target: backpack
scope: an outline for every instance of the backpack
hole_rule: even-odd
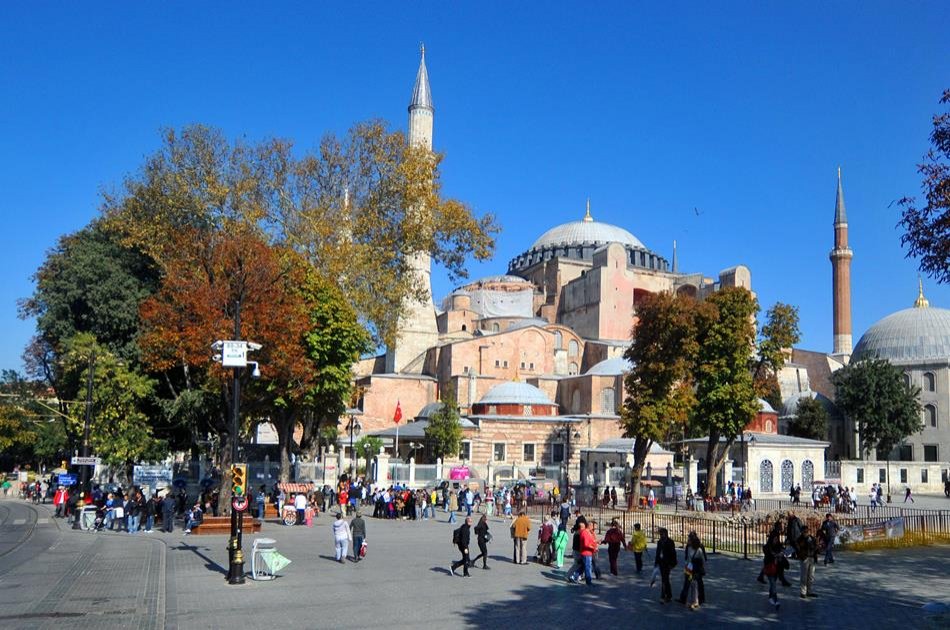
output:
[[[453,530],[452,541],[453,545],[459,545],[461,541],[461,527],[460,527]]]

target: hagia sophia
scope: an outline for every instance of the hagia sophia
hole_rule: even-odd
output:
[[[396,343],[383,354],[360,361],[353,369],[361,396],[358,405],[363,431],[383,438],[390,455],[394,446],[394,412],[397,400],[403,417],[398,455],[424,461],[431,455],[422,435],[425,426],[446,390],[455,393],[462,418],[463,442],[458,460],[481,470],[560,468],[574,481],[607,484],[606,467],[623,467],[632,440],[624,439],[617,412],[624,398],[623,373],[630,367],[622,357],[635,322],[637,302],[650,293],[672,290],[701,298],[725,287],[738,286],[753,290],[750,270],[739,262],[715,274],[679,270],[674,246],[671,262],[622,227],[597,221],[588,201],[575,220],[544,231],[498,275],[473,280],[436,302],[430,292],[427,299],[409,304]],[[848,228],[840,171],[833,225],[833,353],[792,349],[779,381],[785,405],[776,411],[762,400],[762,411],[748,429],[751,444],[759,444],[759,452],[736,453],[734,465],[749,469],[746,479],[764,494],[784,492],[789,484],[824,477],[826,460],[861,460],[856,434],[834,409],[831,374],[851,361],[868,357],[886,358],[903,368],[909,381],[921,387],[923,431],[907,439],[899,454],[909,483],[941,483],[947,476],[950,447],[950,311],[929,306],[921,291],[915,304],[874,324],[852,349]],[[431,149],[435,113],[423,49],[409,107],[409,142]],[[827,441],[803,440],[782,434],[802,397],[819,398],[832,413]],[[863,487],[879,479],[873,463],[850,462],[839,469],[843,484]],[[431,287],[431,260],[422,254],[412,260],[413,271],[423,286]],[[672,452],[655,446],[651,465],[664,468],[672,459]],[[772,470],[781,471],[781,483],[772,484]],[[696,482],[687,465],[688,481]]]

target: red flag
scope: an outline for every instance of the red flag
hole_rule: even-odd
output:
[[[393,420],[396,425],[401,421],[402,417],[402,413],[400,403],[397,399],[397,404],[394,415]]]

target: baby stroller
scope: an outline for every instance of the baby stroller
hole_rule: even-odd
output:
[[[105,511],[104,507],[98,507],[96,510],[92,530],[96,532],[100,532],[104,529],[105,517]]]

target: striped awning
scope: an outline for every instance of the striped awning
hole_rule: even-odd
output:
[[[282,490],[286,493],[310,493],[313,489],[313,483],[308,483],[283,482],[278,484],[278,488]]]

